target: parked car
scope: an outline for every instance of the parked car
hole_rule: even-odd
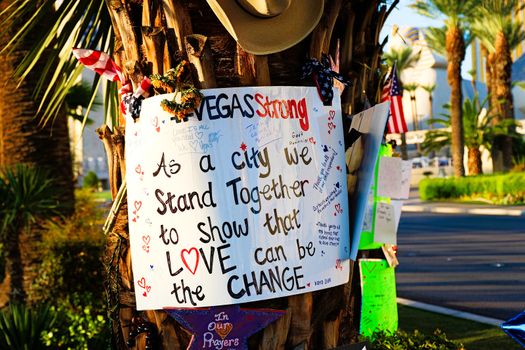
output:
[[[428,167],[430,164],[430,160],[428,157],[424,157],[417,157],[412,159],[412,168],[419,168]]]

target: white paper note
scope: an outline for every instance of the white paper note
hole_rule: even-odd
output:
[[[381,157],[379,163],[378,175],[377,196],[381,197],[398,198],[401,194],[400,189],[402,181],[402,162],[400,158],[394,157]]]
[[[391,198],[404,199],[408,199],[409,197],[410,187],[410,183],[412,167],[412,160],[406,160],[408,161],[403,160],[401,163],[401,184],[399,187],[399,196],[397,197],[393,197]]]
[[[396,218],[395,209],[393,205],[386,203],[378,202],[376,208],[375,226],[374,237],[374,242],[379,243],[397,244],[396,223]]]

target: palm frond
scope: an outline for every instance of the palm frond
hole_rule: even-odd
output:
[[[445,22],[447,27],[454,26],[460,26],[463,19],[469,17],[474,12],[477,5],[477,0],[464,0],[460,1],[454,0],[416,0],[409,6],[420,14],[429,18],[438,19],[444,16],[446,17]]]
[[[426,91],[427,93],[432,94],[436,88],[437,87],[436,84],[430,84],[428,85],[419,85],[422,89]]]
[[[0,194],[2,195],[3,201],[0,207],[0,234],[6,234],[8,230],[19,230],[27,227],[38,219],[51,219],[52,217],[60,215],[60,205],[56,186],[45,170],[35,168],[22,164],[17,165],[5,168],[0,175]]]
[[[13,50],[23,48],[30,48],[28,52],[15,71],[15,77],[18,83],[25,79],[31,71],[38,69],[39,78],[34,89],[34,97],[39,99],[38,112],[43,125],[54,120],[64,108],[68,91],[79,82],[82,68],[72,54],[72,48],[77,47],[95,49],[107,52],[112,52],[112,34],[110,18],[104,0],[82,0],[58,2],[54,0],[43,0],[37,3],[30,0],[14,0],[10,6],[0,13],[0,26],[15,29],[13,36],[8,44],[2,49],[1,54],[7,54]],[[93,85],[98,84],[98,79],[94,79]],[[92,94],[96,93],[97,89],[92,89]]]
[[[391,47],[390,51],[383,54],[383,58],[386,62],[389,67],[392,67],[395,63],[398,70],[399,74],[406,69],[414,67],[419,60],[421,55],[420,52],[415,53],[411,47],[403,47],[398,49],[392,48]]]
[[[52,330],[56,320],[56,316],[49,306],[42,306],[31,308],[23,304],[10,304],[10,306],[0,311],[0,348],[5,349],[37,350],[46,348],[41,338],[42,332]]]
[[[425,29],[425,39],[430,49],[435,52],[445,57],[446,57],[446,27],[429,27]]]
[[[451,135],[450,131],[444,130],[429,130],[425,135],[425,139],[421,144],[421,148],[424,153],[427,154],[431,152],[440,150],[451,143]]]
[[[480,0],[480,6],[478,6],[470,19],[473,34],[478,38],[487,49],[491,52],[495,51],[495,42],[498,34],[503,34],[506,39],[511,50],[515,49],[519,45],[525,40],[525,32],[523,28],[523,22],[514,15],[525,6],[520,0]]]

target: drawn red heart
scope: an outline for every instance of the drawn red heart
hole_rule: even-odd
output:
[[[133,218],[132,221],[135,222],[136,222],[136,219],[138,218]]]
[[[329,114],[331,118],[335,118],[335,114],[336,114],[335,110],[331,110],[330,109]]]
[[[142,201],[135,201],[134,204],[134,206],[137,211],[141,208],[142,204]]]
[[[184,248],[181,252],[181,257],[182,261],[188,270],[193,274],[195,274],[198,266],[199,260],[199,254],[198,250],[194,247],[188,250]],[[187,260],[186,259],[186,255],[190,255],[189,256],[191,260],[189,265]],[[191,257],[194,255],[195,253],[195,257]]]
[[[146,291],[149,293],[151,290],[151,286],[146,286]]]
[[[223,339],[230,333],[233,328],[233,326],[231,323],[227,322],[228,323],[217,322],[215,325],[215,330],[218,335]]]
[[[141,279],[137,281],[137,283],[141,288],[145,288],[146,286],[146,280],[143,276]]]
[[[142,246],[143,250],[144,250],[148,253],[149,253],[149,249],[150,249],[149,245],[144,245]]]
[[[141,174],[142,170],[141,171],[141,166],[139,163],[135,169],[136,173]]]
[[[156,130],[158,132],[160,132],[160,127],[157,127]]]
[[[147,297],[147,292],[144,292],[143,295],[145,297]]]
[[[150,242],[150,236],[148,235],[144,235],[146,236],[142,236],[143,243],[144,242],[147,246]]]

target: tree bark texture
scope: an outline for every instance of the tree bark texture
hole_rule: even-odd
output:
[[[67,118],[57,118],[55,123],[42,127],[36,114],[39,98],[33,96],[33,90],[39,77],[37,66],[17,88],[15,88],[17,83],[14,74],[16,68],[35,42],[32,34],[24,38],[23,45],[18,49],[0,55],[0,69],[7,84],[0,95],[0,166],[7,166],[19,163],[28,163],[40,168],[46,168],[61,190],[61,199],[67,210],[71,210],[74,202],[72,164],[67,123]],[[4,47],[11,37],[13,33],[5,27],[0,34],[0,47]],[[0,11],[11,2],[8,1],[0,1]]]
[[[481,152],[479,148],[480,147],[476,148],[472,147],[474,148],[468,148],[468,175],[470,176],[483,174]]]
[[[39,75],[37,66],[16,89],[17,82],[13,76],[16,68],[28,51],[34,44],[33,35],[29,34],[25,39],[22,46],[14,50],[0,55],[0,70],[3,75],[4,87],[0,96],[0,167],[11,166],[16,164],[23,163],[46,169],[55,181],[60,192],[60,200],[66,214],[72,212],[74,201],[72,163],[66,117],[59,117],[53,125],[41,126],[37,115],[38,98],[33,97],[33,91]],[[21,256],[22,261],[21,265],[24,289],[28,290],[34,278],[35,250],[34,244],[39,241],[38,233],[34,232],[34,237],[30,240],[21,240],[22,251],[29,253]],[[13,31],[7,29],[11,26],[5,26],[0,32],[0,45],[1,49],[12,37]],[[6,304],[9,285],[4,282],[0,287],[0,305]],[[0,1],[0,11],[4,9],[9,5],[10,1]]]
[[[512,62],[511,51],[507,39],[503,33],[499,33],[496,37],[494,57],[492,64],[493,75],[492,88],[492,92],[494,96],[492,109],[495,116],[494,123],[498,123],[506,119],[514,119],[514,113],[513,97],[511,88],[512,84],[511,74],[512,68]],[[497,136],[492,149],[492,155],[493,161],[496,166],[495,171],[508,171],[513,167],[512,148],[512,137],[503,135]]]
[[[450,27],[447,31],[446,35],[447,67],[447,75],[448,83],[451,89],[450,101],[451,125],[451,139],[452,159],[455,176],[465,176],[463,161],[464,143],[462,113],[462,91],[461,64],[465,55],[465,45],[462,30],[458,27]]]
[[[212,11],[205,0],[146,0],[142,2],[127,0],[105,0],[112,19],[115,36],[115,57],[135,86],[146,76],[154,72],[162,73],[182,59],[188,59],[192,67],[195,86],[200,88],[275,85],[289,86],[314,85],[311,81],[300,81],[300,68],[308,56],[319,59],[324,52],[334,55],[337,41],[341,42],[341,73],[354,82],[342,96],[343,111],[349,113],[362,110],[364,102],[361,98],[363,93],[375,103],[380,83],[379,65],[383,44],[378,43],[379,33],[390,10],[379,0],[327,0],[322,18],[310,36],[296,45],[282,52],[263,56],[255,56],[244,51],[225,30]],[[242,306],[272,308],[286,310],[285,316],[249,339],[249,349],[328,349],[357,340],[359,313],[356,309],[355,294],[356,281],[351,276],[349,284],[317,292],[251,303]],[[137,312],[134,308],[133,276],[130,260],[127,208],[124,204],[117,213],[115,225],[108,236],[106,257],[107,271],[107,290],[111,307],[115,346],[124,349],[131,325],[140,317],[156,325],[161,349],[185,349],[190,339],[190,334],[162,311]],[[110,182],[114,199],[125,175],[123,170],[123,130],[104,127],[98,130],[108,154],[110,169]],[[138,336],[137,349],[143,349],[145,345],[143,336]],[[397,0],[391,6],[397,5]]]

